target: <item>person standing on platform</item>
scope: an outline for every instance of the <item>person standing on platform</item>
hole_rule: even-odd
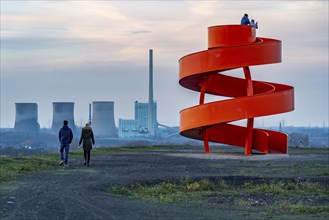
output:
[[[241,20],[241,25],[249,25],[250,23],[250,21],[248,17],[248,14],[244,14],[244,15]]]

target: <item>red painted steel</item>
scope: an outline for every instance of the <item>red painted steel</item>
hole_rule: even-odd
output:
[[[281,62],[281,41],[273,39],[256,37],[256,28],[246,25],[225,25],[208,27],[208,50],[198,52],[182,57],[179,61],[179,84],[185,88],[200,92],[200,104],[180,111],[180,134],[187,137],[204,141],[205,152],[210,153],[209,141],[244,147],[246,156],[251,154],[253,149],[266,153],[287,153],[287,134],[275,131],[254,128],[254,118],[264,116],[294,111],[294,88],[290,86],[276,83],[256,81],[252,80],[249,66],[262,65]],[[233,99],[204,103],[205,94],[210,94],[231,97]],[[228,70],[243,68],[245,79],[229,76]],[[241,119],[247,119],[247,127],[230,124]]]

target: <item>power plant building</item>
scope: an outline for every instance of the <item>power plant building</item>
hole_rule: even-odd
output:
[[[135,119],[119,119],[119,137],[122,138],[132,138],[156,136],[157,126],[158,128],[157,117],[157,103],[153,101],[152,112],[153,114],[152,119],[153,123],[152,124],[152,128],[154,132],[155,130],[154,134],[150,134],[149,123],[149,110],[148,112],[149,107],[149,103],[141,103],[137,101],[135,101]]]
[[[149,92],[148,103],[141,103],[135,100],[135,116],[134,120],[130,119],[119,119],[119,138],[130,138],[145,137],[152,138],[157,136],[157,130],[158,126],[157,117],[157,103],[153,99],[153,51],[151,48],[149,51]]]
[[[14,129],[15,132],[36,133],[38,133],[40,129],[40,126],[38,122],[38,107],[36,103],[15,103],[16,113]]]
[[[76,128],[74,118],[74,102],[53,102],[53,115],[51,131],[52,134],[58,134],[58,133],[60,129],[63,125],[63,121],[66,120],[68,121],[68,125],[72,130],[73,133],[76,134]]]
[[[110,101],[98,101],[92,103],[92,110],[93,108],[92,115],[92,125],[93,131],[95,136],[102,137],[116,137],[118,136],[116,126],[115,128],[114,111],[114,102]]]

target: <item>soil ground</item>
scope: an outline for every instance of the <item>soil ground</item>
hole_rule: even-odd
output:
[[[53,171],[30,173],[20,177],[16,181],[4,183],[1,188],[0,213],[1,220],[10,219],[14,220],[23,219],[68,219],[184,219],[292,219],[328,219],[329,213],[296,214],[269,212],[261,204],[273,204],[276,200],[275,196],[262,194],[252,194],[248,195],[249,204],[235,205],[230,202],[233,196],[207,198],[207,203],[181,202],[161,202],[130,198],[125,196],[116,195],[106,192],[110,186],[132,184],[138,182],[151,184],[166,181],[177,181],[182,178],[188,177],[194,179],[208,178],[212,179],[220,178],[235,185],[242,184],[247,180],[254,182],[289,180],[299,180],[320,183],[328,188],[329,182],[329,173],[328,169],[329,157],[329,152],[316,153],[299,151],[291,152],[287,155],[264,155],[256,154],[249,156],[243,155],[242,151],[237,151],[233,148],[225,148],[213,150],[211,154],[206,155],[201,147],[181,147],[176,149],[97,155],[92,154],[90,167],[83,166],[83,158],[73,156],[69,160],[70,166],[66,167],[59,166]],[[310,204],[329,205],[329,198],[307,197],[304,202]]]

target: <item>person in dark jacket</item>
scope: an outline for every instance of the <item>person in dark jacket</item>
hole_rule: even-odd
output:
[[[59,131],[60,152],[60,161],[59,165],[68,165],[68,160],[69,148],[73,138],[73,134],[71,129],[68,126],[68,121],[66,120],[63,121],[63,126]],[[65,148],[65,159],[63,154],[63,152]]]
[[[95,143],[94,136],[92,129],[89,124],[86,124],[85,127],[82,128],[81,137],[80,136],[79,147],[83,141],[84,159],[84,165],[90,166],[90,154],[92,147]]]
[[[244,14],[244,15],[241,20],[241,25],[249,25],[250,23],[250,21],[248,17],[248,14]]]

